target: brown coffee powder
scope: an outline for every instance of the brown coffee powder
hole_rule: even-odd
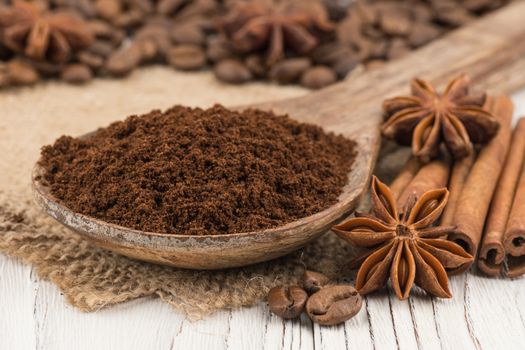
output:
[[[127,227],[153,232],[202,235],[244,232],[274,227],[320,211],[335,203],[346,181],[355,156],[354,142],[341,136],[323,132],[320,127],[297,122],[285,116],[277,116],[270,112],[255,110],[235,112],[218,105],[206,110],[176,106],[164,112],[156,110],[141,116],[133,116],[99,130],[93,136],[83,139],[62,136],[53,145],[43,147],[40,164],[45,168],[44,180],[53,195],[74,211]]]

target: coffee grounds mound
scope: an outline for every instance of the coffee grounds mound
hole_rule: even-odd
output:
[[[277,116],[272,113],[253,109],[237,112],[218,105],[208,109],[192,108],[176,106],[164,112],[156,110],[142,116],[133,116],[98,130],[93,136],[83,139],[62,136],[52,145],[43,147],[40,164],[44,169],[43,182],[50,187],[51,193],[73,211],[126,227],[151,232],[198,235],[246,232],[275,227],[318,212],[337,202],[355,157],[355,143],[341,136],[323,132],[320,127],[297,122],[285,116]]]

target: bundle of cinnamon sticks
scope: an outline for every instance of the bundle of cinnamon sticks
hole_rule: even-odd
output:
[[[511,124],[514,109],[512,101],[506,95],[488,99],[484,107],[491,112],[500,121],[500,128],[496,136],[476,154],[454,161],[445,155],[427,164],[420,164],[415,158],[411,158],[390,186],[399,203],[403,203],[411,194],[419,195],[433,188],[448,187],[450,195],[448,204],[441,218],[440,225],[456,227],[448,239],[461,245],[468,253],[477,258],[477,264],[480,270],[491,276],[505,275],[509,277],[515,277],[525,273],[525,118],[520,119],[513,132]],[[471,267],[468,263],[452,273],[460,273]]]

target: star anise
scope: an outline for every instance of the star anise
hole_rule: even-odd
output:
[[[217,24],[220,28],[232,42],[235,48],[244,53],[267,49],[266,63],[270,65],[282,58],[287,48],[299,54],[305,54],[317,46],[318,40],[315,35],[315,31],[328,32],[334,30],[334,25],[329,21],[325,8],[319,3],[315,1],[287,1],[275,2],[272,6],[260,1],[250,1],[246,2],[237,2],[225,17]]]
[[[382,127],[382,132],[385,137],[395,139],[399,144],[412,145],[413,154],[425,163],[439,154],[439,146],[442,141],[454,158],[461,158],[470,154],[473,150],[472,143],[483,144],[489,141],[497,132],[499,128],[499,123],[493,115],[482,107],[486,100],[486,94],[469,95],[469,86],[470,82],[467,76],[460,75],[449,83],[443,94],[439,94],[428,82],[420,79],[414,79],[411,83],[412,96],[397,97],[384,101],[383,106],[385,121]]]
[[[362,263],[357,274],[356,287],[363,296],[385,286],[389,278],[396,295],[401,299],[407,298],[414,283],[432,295],[443,298],[450,298],[451,294],[448,285],[447,270],[456,268],[468,263],[473,259],[461,246],[444,238],[449,233],[453,231],[453,227],[431,226],[441,214],[448,200],[448,190],[444,188],[427,191],[417,200],[413,197],[405,204],[401,215],[398,211],[394,197],[387,186],[374,177],[372,181],[371,195],[372,203],[372,214],[358,216],[331,228],[337,235],[356,246],[370,249],[361,259]]]
[[[0,20],[1,40],[4,45],[15,52],[23,54],[31,59],[40,60],[48,60],[55,63],[64,63],[70,58],[73,51],[89,46],[95,39],[85,22],[70,12],[49,12],[36,4],[20,1],[15,1],[12,6],[0,12]]]

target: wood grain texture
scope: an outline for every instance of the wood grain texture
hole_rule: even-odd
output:
[[[313,324],[304,316],[299,320],[286,321],[270,314],[265,304],[236,311],[221,311],[199,322],[190,322],[165,303],[148,298],[87,314],[66,305],[61,295],[53,284],[33,278],[30,269],[16,261],[0,256],[0,340],[0,349],[186,349],[360,349],[522,349],[525,332],[525,278],[514,280],[490,279],[474,274],[452,277],[451,283],[454,296],[452,300],[430,299],[416,295],[405,301],[390,298],[386,292],[366,297],[363,309],[355,318],[340,326],[322,327]]]

